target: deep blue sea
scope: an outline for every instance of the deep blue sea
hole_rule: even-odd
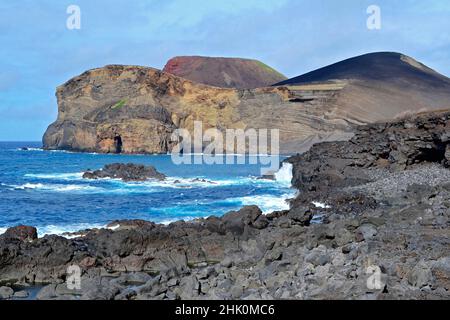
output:
[[[282,168],[275,181],[257,179],[260,175],[260,165],[251,165],[246,157],[246,164],[225,165],[175,165],[169,155],[112,155],[40,150],[41,144],[36,142],[0,142],[0,234],[8,227],[23,224],[37,227],[40,236],[47,234],[58,234],[94,227],[101,227],[116,219],[142,219],[162,223],[167,223],[177,220],[186,220],[213,215],[221,215],[231,210],[238,209],[244,205],[258,205],[265,213],[288,208],[287,199],[295,196],[295,190],[290,187],[290,168]],[[88,169],[100,169],[106,164],[115,162],[132,163],[152,165],[159,171],[167,175],[168,179],[162,182],[153,181],[129,183],[113,179],[93,180],[82,179],[82,173]],[[20,147],[28,147],[27,152]]]

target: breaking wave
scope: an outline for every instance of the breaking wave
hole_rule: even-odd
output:
[[[57,192],[61,192],[82,191],[100,191],[103,189],[87,185],[64,185],[54,184],[32,183],[26,183],[21,185],[9,185],[1,184],[13,190],[39,190]]]
[[[43,174],[25,174],[25,177],[41,179],[47,179],[66,180],[78,180],[82,179],[83,172],[78,172],[76,173],[63,173]]]
[[[293,177],[293,166],[292,164],[287,162],[283,162],[282,167],[274,174],[276,181],[286,185],[291,186],[292,181]]]
[[[281,196],[277,195],[264,195],[250,196],[231,198],[226,200],[226,202],[231,202],[241,206],[255,205],[259,207],[264,214],[270,213],[274,211],[279,211],[288,210],[290,207],[288,200],[293,198],[295,196],[295,192],[287,193]]]
[[[39,227],[37,227],[39,237],[42,237],[46,235],[56,235],[63,236],[67,238],[73,238],[64,234],[69,233],[77,232],[82,230],[98,228],[106,228],[106,226],[101,224],[92,223],[79,223],[77,224],[67,225],[63,226],[57,225],[50,225]]]

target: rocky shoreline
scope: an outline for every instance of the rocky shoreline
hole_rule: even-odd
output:
[[[29,227],[13,227],[0,237],[0,298],[9,299],[15,296],[11,286],[45,284],[36,299],[331,299],[450,299],[450,113],[421,116],[392,123],[376,124],[360,127],[354,138],[346,142],[317,143],[309,152],[287,159],[293,166],[293,184],[301,193],[292,201],[290,210],[263,215],[259,207],[249,206],[222,216],[186,222],[181,221],[165,226],[145,221],[114,221],[108,229],[90,230],[81,236],[71,239],[53,235],[37,238],[36,229]],[[81,289],[68,290],[67,283],[67,267],[74,264],[81,268]]]

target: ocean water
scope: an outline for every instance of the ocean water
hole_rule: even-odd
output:
[[[229,211],[238,209],[245,205],[258,205],[265,213],[289,208],[286,200],[295,196],[295,191],[290,184],[292,168],[286,165],[277,173],[275,181],[257,179],[260,175],[260,165],[251,165],[246,157],[246,164],[225,165],[175,165],[172,161],[170,155],[114,155],[79,153],[56,151],[43,151],[39,142],[29,143],[0,142],[0,235],[8,227],[22,224],[36,226],[40,236],[47,234],[59,234],[94,227],[101,227],[116,219],[142,219],[162,223],[168,223],[178,220],[187,220],[214,215],[220,216]],[[127,183],[116,179],[86,180],[82,178],[82,173],[88,169],[100,169],[106,164],[115,162],[134,163],[153,165],[159,171],[167,175],[168,179],[162,182],[152,181]],[[30,150],[21,150],[25,145]]]

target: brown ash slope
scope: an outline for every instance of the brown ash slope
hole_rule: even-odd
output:
[[[263,63],[257,60],[237,58],[206,57],[198,56],[181,56],[170,59],[165,66],[163,71],[195,82],[217,87],[243,89],[251,89],[270,86],[273,83],[282,81],[287,79],[284,75]]]

